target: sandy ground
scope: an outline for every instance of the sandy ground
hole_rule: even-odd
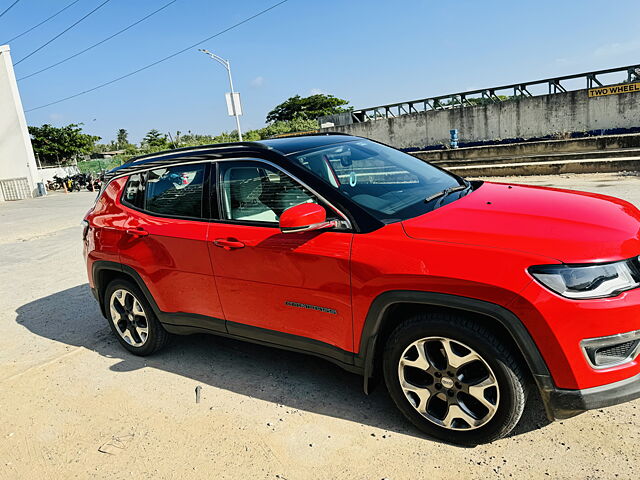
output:
[[[45,478],[251,478],[264,479],[567,478],[637,478],[640,473],[637,455],[640,432],[640,401],[586,414],[563,422],[547,424],[535,402],[511,437],[477,448],[461,448],[437,442],[420,434],[397,412],[383,387],[365,397],[361,379],[317,358],[210,336],[178,337],[163,351],[145,360],[126,353],[113,338],[88,289],[81,250],[79,221],[94,199],[94,193],[72,193],[0,205],[0,479]],[[640,206],[640,177],[629,174],[600,174],[508,179],[512,181],[583,189],[621,196]],[[195,403],[195,386],[202,386],[201,403]]]

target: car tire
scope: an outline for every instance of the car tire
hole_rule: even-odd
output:
[[[116,279],[109,283],[105,291],[104,298],[105,312],[111,329],[122,346],[134,355],[147,356],[159,350],[167,343],[169,335],[160,323],[146,297],[136,284],[124,279]]]
[[[386,342],[383,360],[384,379],[391,397],[402,413],[419,429],[429,435],[449,443],[471,446],[490,442],[505,436],[516,426],[524,410],[527,392],[524,370],[508,346],[480,323],[454,313],[431,312],[417,314],[397,326]]]

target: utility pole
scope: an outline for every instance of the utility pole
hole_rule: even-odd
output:
[[[231,71],[230,62],[211,52],[205,49],[198,49],[202,52],[225,67],[228,73],[228,77],[231,91],[230,98],[231,96],[230,103],[231,107],[230,114],[235,116],[239,141],[243,140],[240,124],[239,116],[241,115],[240,109],[239,94],[237,98],[234,90]]]

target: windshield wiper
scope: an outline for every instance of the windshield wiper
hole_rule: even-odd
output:
[[[465,184],[447,188],[430,196],[425,199],[425,202],[429,202],[437,198],[441,198],[434,207],[434,209],[438,207],[441,202],[450,194],[459,191],[467,189],[469,186],[469,184]]]

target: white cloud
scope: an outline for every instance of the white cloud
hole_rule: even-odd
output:
[[[327,93],[327,92],[321,89],[317,88],[314,88],[310,89],[310,95],[317,95],[321,94],[326,95]]]
[[[635,52],[640,50],[640,40],[631,40],[633,41],[624,42],[620,43],[616,42],[603,45],[599,47],[594,51],[594,55],[598,57],[609,57],[621,55]]]
[[[263,86],[265,79],[264,81],[264,77],[260,76],[258,76],[251,81],[251,86],[255,88],[259,88]]]
[[[55,122],[59,121],[63,119],[63,115],[58,113],[52,113],[50,114],[49,115],[49,119],[54,122]]]

